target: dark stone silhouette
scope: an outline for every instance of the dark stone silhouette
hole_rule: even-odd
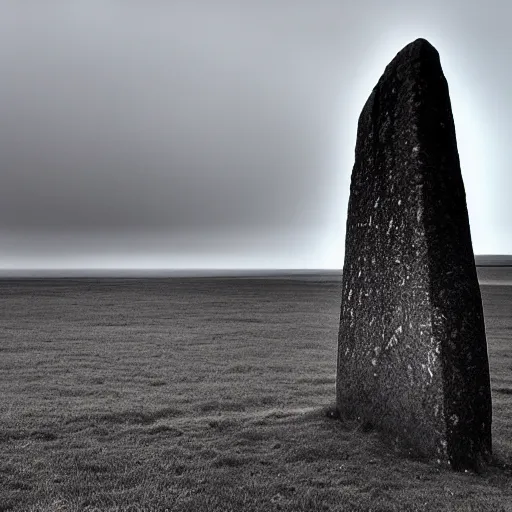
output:
[[[438,53],[426,40],[419,39],[403,48],[389,65],[368,99],[359,118],[355,164],[353,168],[348,213],[337,367],[337,407],[341,417],[358,418],[362,424],[371,424],[420,455],[436,459],[458,469],[477,467],[491,456],[491,403],[488,361],[481,296],[475,268],[466,203],[447,82],[443,74]]]

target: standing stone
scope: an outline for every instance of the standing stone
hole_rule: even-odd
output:
[[[443,74],[438,53],[426,40],[419,39],[403,48],[389,65],[368,99],[359,118],[355,160],[352,175],[348,213],[337,365],[337,407],[341,416],[369,423],[418,454],[449,464],[456,469],[474,468],[491,456],[491,404],[489,371],[482,305],[474,261],[466,203],[447,82]]]

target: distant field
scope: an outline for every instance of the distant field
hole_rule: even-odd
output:
[[[478,267],[477,272],[481,286],[490,284],[497,285],[501,285],[512,286],[512,267],[498,267]]]
[[[475,255],[475,264],[482,266],[507,266],[512,267],[512,255]]]
[[[341,282],[308,276],[304,279],[122,279],[2,280],[0,288],[0,511],[235,511],[397,511],[512,511],[512,286],[496,285],[503,276],[481,276],[492,377],[494,415],[493,426],[495,462],[484,474],[456,473],[419,460],[412,460],[382,443],[375,432],[364,432],[359,425],[331,419],[324,413],[333,402]]]

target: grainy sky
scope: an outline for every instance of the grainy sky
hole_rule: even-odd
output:
[[[386,65],[403,46],[420,36],[429,40],[439,51],[451,93],[475,254],[512,254],[512,171],[512,132],[511,1],[434,0],[429,2],[410,0],[273,0],[220,1],[210,0],[129,0],[1,1],[0,8],[0,269],[31,268],[338,268],[342,267],[348,192],[359,112]]]

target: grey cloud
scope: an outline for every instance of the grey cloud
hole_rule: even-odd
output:
[[[180,244],[193,249],[192,236],[219,241],[234,250],[243,238],[304,237],[309,241],[301,248],[294,243],[294,251],[308,253],[312,246],[325,247],[333,267],[341,258],[345,213],[358,112],[384,67],[401,46],[416,36],[430,37],[439,50],[454,94],[454,111],[462,118],[467,105],[456,102],[465,89],[486,128],[481,147],[493,153],[490,167],[480,171],[471,160],[469,126],[458,125],[469,202],[475,248],[481,252],[512,251],[502,235],[511,232],[512,211],[503,191],[511,186],[508,172],[511,105],[508,92],[511,72],[504,63],[512,48],[506,25],[508,3],[490,2],[478,7],[462,2],[432,2],[427,6],[412,2],[343,1],[327,0],[287,2],[169,2],[115,1],[95,2],[77,0],[73,2],[6,2],[0,20],[0,171],[0,238],[23,254],[31,244],[45,252],[33,233],[38,233],[57,249],[70,234],[88,240],[87,247],[104,247],[103,236],[142,237],[145,232],[181,241],[164,246],[170,255]],[[16,257],[10,249],[2,261]],[[208,254],[206,244],[196,251]]]

